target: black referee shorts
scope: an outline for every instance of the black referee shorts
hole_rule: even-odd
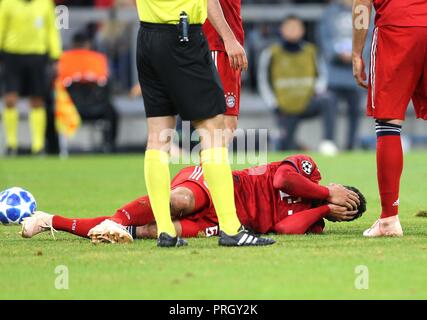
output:
[[[226,106],[222,85],[218,74],[212,60],[208,45],[200,25],[191,25],[189,33],[190,42],[180,43],[178,36],[178,29],[176,25],[142,23],[138,35],[137,58],[137,64],[141,88],[143,93],[146,115],[150,117],[170,116],[179,114],[183,120],[201,120],[210,118],[225,112]]]
[[[3,76],[5,93],[9,93],[16,92],[22,95],[27,95],[31,97],[44,97],[46,93],[46,83],[48,59],[46,55],[14,54],[4,53],[3,58],[3,63],[4,71]]]

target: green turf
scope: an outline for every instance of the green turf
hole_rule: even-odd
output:
[[[274,236],[278,244],[265,248],[219,248],[216,239],[189,239],[189,247],[176,249],[157,249],[154,241],[138,241],[130,245],[93,245],[87,240],[63,233],[57,234],[56,242],[47,233],[30,240],[20,238],[17,227],[0,227],[0,299],[42,298],[57,299],[86,299],[90,298],[133,299],[315,299],[323,298],[352,299],[427,298],[427,243],[426,235],[427,219],[415,216],[418,211],[427,209],[426,188],[427,172],[425,165],[426,153],[418,152],[407,155],[401,189],[401,219],[406,235],[400,239],[363,239],[360,233],[377,218],[379,209],[376,185],[375,156],[371,153],[344,154],[333,159],[314,155],[321,169],[325,183],[336,182],[358,186],[367,195],[368,209],[366,215],[356,222],[328,224],[326,234],[317,236]],[[141,156],[92,157],[73,157],[69,160],[21,158],[13,159],[0,159],[0,190],[12,186],[20,186],[28,189],[37,197],[39,209],[72,217],[86,217],[113,213],[114,209],[145,192],[143,177],[143,161]],[[55,268],[59,265],[66,265],[69,271],[69,290],[55,290]],[[359,265],[367,266],[369,273],[369,289],[355,289],[355,268]],[[280,159],[284,154],[271,154],[271,160]],[[173,174],[180,166],[173,166]]]

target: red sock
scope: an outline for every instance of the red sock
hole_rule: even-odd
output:
[[[52,224],[53,228],[59,231],[63,231],[77,235],[82,237],[86,237],[90,229],[91,229],[105,220],[111,218],[109,217],[85,218],[67,218],[55,215],[53,217]]]
[[[382,209],[381,218],[385,218],[397,215],[398,213],[400,180],[403,169],[403,154],[400,134],[401,130],[401,126],[383,122],[377,122],[376,128],[377,134],[377,176]]]
[[[122,225],[127,226],[142,226],[151,223],[155,221],[150,202],[148,196],[144,196],[135,200],[128,204],[117,210],[115,215],[110,219]]]

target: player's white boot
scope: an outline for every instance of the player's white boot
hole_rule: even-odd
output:
[[[102,243],[100,242],[109,243],[128,243],[133,242],[133,238],[131,234],[127,230],[125,227],[111,220],[107,219],[93,228],[88,232],[88,237],[91,238],[92,243]]]
[[[363,236],[368,237],[397,237],[403,236],[403,232],[398,216],[398,215],[380,219],[378,219],[372,226],[372,227],[364,231]]]
[[[22,227],[21,232],[21,236],[25,238],[31,238],[36,235],[43,232],[50,231],[55,239],[54,232],[57,231],[53,228],[52,223],[53,215],[41,211],[37,211],[31,216],[23,219],[21,223]]]

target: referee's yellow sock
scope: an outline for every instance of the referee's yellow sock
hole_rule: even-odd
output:
[[[169,159],[169,154],[163,151],[150,149],[145,152],[145,157],[144,170],[146,185],[151,205],[157,226],[158,235],[163,232],[165,232],[171,236],[176,237],[176,231],[172,221],[170,207],[170,184]]]
[[[32,140],[32,153],[37,153],[43,150],[45,145],[45,135],[47,122],[47,118],[46,111],[44,107],[40,107],[36,108],[32,108],[29,115],[30,128]]]
[[[2,120],[6,138],[6,143],[7,147],[16,150],[18,146],[18,134],[19,114],[17,108],[13,107],[14,108],[4,108],[2,114]]]
[[[213,148],[211,149],[203,150],[201,153],[201,160],[205,179],[208,185],[215,209],[219,221],[220,229],[229,235],[233,235],[237,234],[241,224],[237,216],[234,199],[234,188],[232,174],[228,157],[228,148]]]

